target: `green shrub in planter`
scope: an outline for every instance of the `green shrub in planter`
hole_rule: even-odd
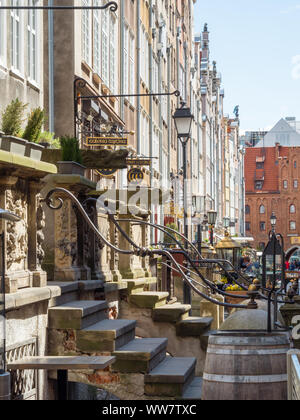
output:
[[[80,150],[79,145],[78,139],[77,139],[73,137],[66,136],[60,138],[60,142],[62,151],[62,160],[68,162],[72,162],[72,161],[77,163],[82,164],[82,158]]]
[[[41,133],[39,140],[40,143],[47,143],[51,149],[61,149],[60,139],[59,138],[55,138],[55,134],[50,132],[49,132],[46,131]]]
[[[165,234],[164,235],[164,242],[165,244],[176,245],[176,243],[169,235]],[[170,228],[178,232],[178,228],[176,224],[175,223],[171,223],[166,225],[167,228]],[[174,232],[170,231],[168,232],[173,236],[180,242],[181,242],[181,240],[180,236],[176,235]]]
[[[40,108],[35,108],[31,113],[28,120],[27,125],[23,134],[23,139],[27,140],[30,142],[34,143],[38,143],[41,133],[43,124],[44,124],[45,119],[45,115],[44,111]]]
[[[5,135],[12,136],[18,136],[21,130],[24,114],[27,104],[22,103],[18,98],[12,101],[6,108],[2,114],[2,124],[1,129]]]

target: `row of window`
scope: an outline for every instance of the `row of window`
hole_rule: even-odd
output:
[[[289,213],[291,214],[295,214],[296,212],[296,206],[293,204],[289,206]],[[261,205],[259,208],[259,214],[264,214],[266,213],[266,209],[264,205]],[[251,213],[251,209],[249,205],[246,205],[245,208],[245,214],[250,215]]]
[[[25,77],[34,82],[38,82],[38,44],[39,40],[38,35],[38,12],[35,10],[23,10],[11,9],[10,11],[0,10],[0,64],[6,67],[10,65],[11,70],[23,77]],[[28,0],[26,5],[31,6],[36,6],[38,0]],[[21,6],[23,3],[19,0],[12,0],[12,6]],[[9,30],[10,46],[7,45],[7,31]],[[0,0],[0,6],[6,6],[5,0]],[[10,54],[9,59],[7,55],[8,50]]]
[[[257,181],[255,181],[255,189],[258,190],[262,190],[263,186],[263,181],[261,180]],[[289,181],[285,180],[283,182],[283,189],[288,189],[288,182]],[[294,180],[293,183],[293,187],[294,189],[298,189],[298,180]]]
[[[109,87],[111,91],[117,91],[116,83],[117,79],[116,53],[117,25],[116,19],[113,13],[109,12],[108,10],[102,11],[98,9],[92,10],[85,9],[82,13],[82,54],[85,61],[101,78],[105,84]],[[83,6],[100,6],[106,4],[106,0],[83,0]]]
[[[297,225],[295,221],[290,221],[289,224],[289,230],[291,231],[295,231],[297,227]],[[266,222],[259,222],[259,228],[261,232],[267,231],[266,230]],[[251,231],[251,224],[250,222],[246,222],[246,231]]]
[[[256,162],[256,169],[264,169],[264,162]],[[294,161],[294,167],[296,170],[297,166],[297,161]]]

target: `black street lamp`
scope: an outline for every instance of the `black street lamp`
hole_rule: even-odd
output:
[[[184,215],[184,234],[186,238],[188,238],[187,209],[188,208],[187,197],[186,183],[187,179],[187,143],[190,138],[193,116],[189,107],[185,107],[185,103],[181,103],[182,107],[177,109],[173,117],[177,131],[177,135],[182,144],[183,150],[183,179]],[[191,303],[191,290],[189,286],[184,283],[184,303],[189,304]],[[185,242],[185,248],[187,249],[189,243]]]
[[[273,211],[270,219],[272,230],[272,232],[275,232],[276,222],[277,224],[277,218],[274,212]]]
[[[1,259],[2,273],[0,287],[0,400],[10,399],[10,374],[6,372],[6,321],[5,298],[5,231],[3,228],[3,232],[0,235],[2,252],[1,253]],[[20,218],[16,215],[6,210],[0,209],[0,219],[11,222],[15,222],[20,221]]]
[[[272,230],[269,234],[269,242],[264,250],[262,258],[263,268],[263,287],[269,289],[268,296],[268,332],[272,332],[271,309],[271,305],[272,295],[275,294],[275,302],[277,297],[276,289],[277,283],[277,273],[280,273],[281,279],[281,286],[279,290],[286,289],[285,270],[285,260],[284,243],[282,235],[275,231],[277,220],[275,213],[273,212],[270,219]],[[274,319],[274,323],[277,321]]]
[[[208,221],[210,228],[210,242],[213,247],[214,241],[214,233],[213,231],[216,224],[217,216],[217,212],[213,210],[209,210],[211,211],[208,211]]]

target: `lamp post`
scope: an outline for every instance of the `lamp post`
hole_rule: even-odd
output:
[[[284,244],[282,235],[276,232],[276,228],[277,218],[274,212],[273,212],[270,219],[271,227],[272,229],[269,234],[269,242],[264,250],[262,258],[263,268],[263,287],[268,288],[268,332],[272,332],[271,308],[271,304],[272,296],[274,293],[275,307],[276,307],[277,296],[276,287],[277,267],[280,267],[281,273],[281,285],[280,290],[286,289],[285,274],[285,265],[284,267],[285,259]],[[275,312],[274,321],[274,325],[276,320],[276,314]]]
[[[208,217],[206,214],[203,216],[203,220],[201,222],[200,214],[203,212],[204,208],[204,201],[205,197],[201,196],[194,196],[193,199],[193,206],[195,209],[196,214],[198,215],[197,220],[197,245],[198,251],[201,255],[202,249],[202,233],[205,229],[206,226],[208,222]]]
[[[184,237],[188,238],[187,210],[188,206],[187,201],[187,191],[186,187],[187,175],[187,144],[190,137],[193,116],[189,107],[185,107],[185,103],[181,102],[181,108],[177,109],[173,117],[177,131],[177,135],[182,145],[183,151],[183,193],[184,201],[183,205],[184,209]],[[184,302],[186,304],[191,304],[191,289],[185,282],[183,288]],[[185,244],[185,248],[189,247],[187,241]]]
[[[274,212],[273,211],[270,219],[272,230],[272,232],[276,233],[275,232],[276,225],[277,221],[277,218]]]
[[[3,232],[0,234],[1,246],[1,263],[2,271],[0,291],[0,400],[10,400],[10,374],[6,370],[6,322],[5,299],[5,231],[3,228]],[[20,220],[18,216],[6,210],[0,209],[0,220],[12,222],[16,222]]]
[[[210,242],[213,247],[214,241],[214,233],[213,231],[216,223],[217,217],[217,212],[213,210],[209,210],[211,211],[208,211],[208,221],[210,228]]]

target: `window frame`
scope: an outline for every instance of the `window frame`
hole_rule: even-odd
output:
[[[12,72],[24,78],[24,53],[23,55],[24,47],[24,36],[22,36],[24,33],[24,10],[10,9],[10,52],[11,68]],[[12,5],[19,6],[20,4],[20,0],[12,0]],[[20,36],[15,36],[17,32]]]
[[[4,67],[8,66],[7,65],[7,11],[5,10],[1,10],[0,13],[0,65]],[[6,0],[0,0],[0,5],[3,6],[6,4]]]
[[[29,81],[35,84],[39,84],[39,53],[38,55],[39,47],[39,31],[40,29],[39,24],[40,12],[37,10],[28,10],[27,19],[27,71],[28,72],[27,76]],[[28,0],[29,5],[34,6],[38,4],[39,0]],[[34,50],[31,46],[35,45]],[[33,17],[35,17],[35,22],[33,21]],[[34,22],[35,26],[34,28],[32,24]]]

